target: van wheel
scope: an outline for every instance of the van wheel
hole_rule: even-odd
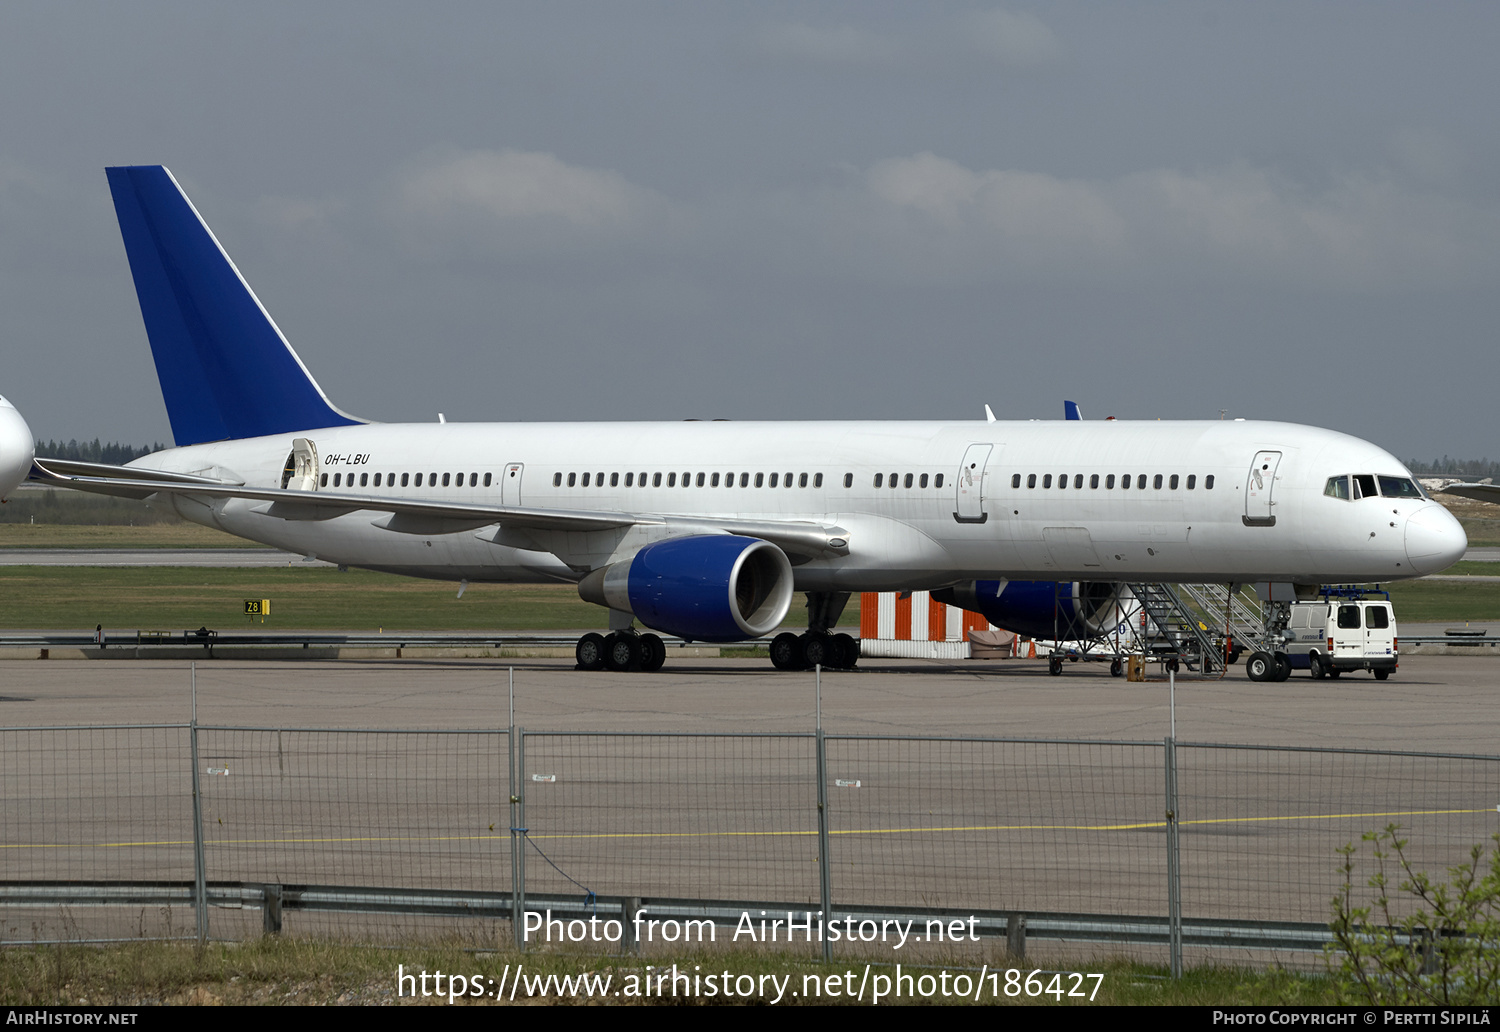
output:
[[[1328,675],[1321,658],[1318,653],[1314,652],[1309,654],[1309,665],[1312,678],[1317,679],[1325,679]]]
[[[1390,675],[1390,670],[1386,669],[1377,669],[1373,671],[1373,673],[1376,679],[1383,681],[1388,679]]]

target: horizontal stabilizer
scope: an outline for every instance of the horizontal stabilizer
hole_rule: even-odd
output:
[[[180,446],[361,423],[331,404],[175,180],[163,166],[127,166],[106,170],[175,442]]]

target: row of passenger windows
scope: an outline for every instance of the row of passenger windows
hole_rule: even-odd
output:
[[[907,473],[903,475],[896,473],[890,473],[888,479],[888,487],[894,490],[903,484],[905,488],[909,489],[914,487],[927,488],[929,484],[929,475],[925,473],[918,475]],[[933,488],[942,488],[944,484],[944,475],[940,473],[932,476],[931,480]],[[876,472],[873,479],[873,487],[881,488],[886,475]],[[846,476],[846,487],[851,486],[853,476]]]
[[[738,486],[744,488],[752,485],[758,488],[766,486],[792,488],[823,487],[823,473],[754,473],[682,472],[680,476],[680,487],[734,487],[738,477]],[[553,487],[562,487],[566,476],[566,486],[601,487],[613,487],[660,487],[665,486],[670,488],[679,486],[679,474],[675,472],[638,473],[567,473],[555,472],[553,479]],[[852,474],[846,476],[846,486],[852,485]]]
[[[1387,476],[1361,475],[1330,476],[1325,487],[1325,496],[1349,500],[1375,497],[1408,498],[1420,499],[1424,497],[1419,487],[1410,479]]]
[[[1152,488],[1176,490],[1181,486],[1193,491],[1197,486],[1197,475],[1186,475],[1184,486],[1178,473],[1167,476],[1157,474],[1149,478]],[[1132,489],[1133,474],[1126,474],[1119,477],[1117,486],[1122,490]],[[1148,485],[1148,474],[1134,475],[1134,485],[1137,490],[1145,490]],[[1056,476],[1056,487],[1061,490],[1070,487],[1070,474],[1061,474]],[[1085,474],[1071,474],[1071,485],[1075,490],[1084,488]],[[1110,474],[1102,477],[1102,486],[1106,489],[1115,489],[1117,485],[1116,475]],[[1041,478],[1041,488],[1052,488],[1055,484],[1053,474],[1042,474]],[[1088,488],[1097,489],[1101,488],[1101,475],[1093,474],[1088,477]],[[1211,474],[1203,477],[1203,488],[1208,491],[1214,488],[1215,476]],[[1038,474],[1028,474],[1026,478],[1026,488],[1036,488],[1038,484]],[[1018,473],[1012,476],[1011,488],[1020,488],[1022,484],[1022,475]]]
[[[480,486],[481,479],[479,473],[403,473],[399,475],[399,487],[413,486],[422,487],[425,479],[428,487],[442,486],[473,487]],[[342,473],[332,473],[332,486],[363,487],[370,486],[381,487],[384,480],[384,486],[397,487],[397,473],[374,473],[372,485],[372,474],[361,472],[357,486],[355,482],[355,474],[351,472],[347,476]],[[492,483],[492,473],[487,472],[482,475],[482,486],[489,487]],[[322,473],[319,485],[325,487],[330,485],[330,474]]]

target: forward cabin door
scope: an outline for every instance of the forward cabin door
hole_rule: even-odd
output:
[[[1275,526],[1275,517],[1273,492],[1277,469],[1282,455],[1280,451],[1261,451],[1256,453],[1248,474],[1246,488],[1244,522],[1246,526]]]
[[[502,472],[501,481],[501,505],[518,507],[522,505],[521,496],[521,486],[524,464],[513,463],[505,466]]]
[[[960,523],[985,523],[987,518],[984,502],[984,485],[986,466],[994,446],[990,444],[970,444],[966,450],[957,478],[955,520]]]

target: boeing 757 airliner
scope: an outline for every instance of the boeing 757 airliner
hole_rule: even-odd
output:
[[[1464,531],[1393,456],[1368,442],[1328,430],[1277,422],[965,421],[380,424],[350,416],[329,401],[168,170],[159,166],[111,167],[107,173],[176,445],[121,467],[37,458],[32,479],[89,491],[162,500],[190,521],[339,564],[452,581],[566,580],[608,612],[609,636],[587,634],[577,646],[580,665],[653,670],[665,659],[661,639],[636,625],[699,641],[735,641],[765,635],[781,624],[797,591],[808,595],[809,632],[777,638],[776,665],[853,665],[852,641],[832,632],[850,592],[946,589],[984,601],[1003,618],[1006,581],[1288,582],[1295,585],[1392,580],[1429,574],[1456,561],[1467,547]],[[7,433],[0,455],[15,458],[22,446]]]

